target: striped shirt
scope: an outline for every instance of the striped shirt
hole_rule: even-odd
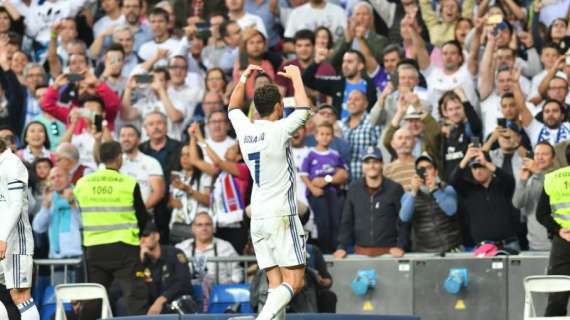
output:
[[[403,162],[399,160],[396,160],[386,165],[385,166],[383,172],[384,176],[398,183],[403,187],[405,191],[410,191],[411,187],[411,181],[412,177],[416,174],[415,167],[415,161]]]
[[[355,128],[351,128],[349,124],[350,122],[350,117],[348,117],[344,120],[340,122],[340,126],[351,148],[351,161],[349,164],[351,182],[360,179],[363,175],[362,166],[362,162],[360,158],[361,153],[369,146],[375,146],[378,144],[378,140],[380,136],[380,128],[370,123],[368,113],[365,113],[358,124]]]

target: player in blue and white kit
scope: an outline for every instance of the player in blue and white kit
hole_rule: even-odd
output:
[[[269,292],[266,303],[256,319],[284,319],[285,308],[293,296],[299,292],[304,285],[305,251],[305,237],[296,206],[296,171],[291,146],[291,138],[294,132],[306,122],[310,115],[309,108],[310,102],[306,94],[298,66],[285,66],[285,71],[281,75],[291,80],[295,91],[296,108],[288,117],[283,118],[284,108],[281,95],[275,85],[266,85],[256,90],[254,96],[254,103],[261,119],[251,123],[240,108],[244,99],[245,83],[253,70],[261,70],[256,66],[249,66],[243,73],[232,94],[229,105],[229,118],[236,132],[242,154],[254,180],[251,202],[252,217],[251,226],[251,235],[256,257],[260,268],[266,270],[269,283]]]
[[[0,226],[0,260],[7,289],[9,289],[12,299],[20,311],[22,320],[39,320],[39,314],[31,295],[33,260],[32,256],[34,248],[32,232],[28,217],[28,206],[27,193],[28,173],[26,168],[19,158],[11,152],[6,141],[0,138],[0,217],[1,221]]]

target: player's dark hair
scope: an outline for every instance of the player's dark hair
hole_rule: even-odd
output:
[[[260,116],[263,117],[269,116],[274,110],[276,104],[281,102],[282,98],[280,93],[278,89],[275,85],[269,84],[261,87],[255,90],[254,99],[254,103],[257,110]]]
[[[119,142],[114,141],[111,141],[101,144],[99,154],[101,162],[106,164],[114,161],[119,157],[121,156],[122,152],[122,150]]]

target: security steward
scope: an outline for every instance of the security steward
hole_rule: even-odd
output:
[[[149,290],[149,301],[150,307],[147,313],[149,315],[155,315],[167,313],[174,313],[170,307],[171,302],[180,298],[185,295],[192,296],[191,276],[188,261],[185,254],[181,250],[169,245],[160,245],[160,235],[159,231],[153,222],[148,222],[141,235],[141,244],[140,257],[144,267],[144,278]]]
[[[536,215],[538,221],[545,226],[552,238],[552,243],[549,262],[548,275],[565,275],[570,276],[570,165],[549,173],[545,175],[544,189],[538,204]],[[567,313],[567,305],[570,292],[564,292],[560,293],[554,293],[549,295],[545,316],[547,317],[558,316],[565,316]],[[570,153],[567,152],[566,157],[570,162]]]
[[[126,303],[128,315],[136,315],[145,314],[147,310],[147,290],[144,280],[143,268],[139,256],[140,251],[139,232],[143,230],[147,220],[148,214],[145,208],[138,184],[134,178],[122,174],[118,171],[122,165],[122,152],[120,143],[113,141],[102,143],[99,150],[100,160],[105,166],[94,173],[83,177],[77,182],[74,193],[80,207],[83,226],[83,243],[88,275],[88,281],[101,284],[108,290],[114,280],[118,283]],[[91,303],[84,306],[81,319],[93,317],[94,313],[98,313],[96,304]]]

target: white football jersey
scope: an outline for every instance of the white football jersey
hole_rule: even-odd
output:
[[[296,170],[291,147],[291,136],[299,127],[303,126],[309,116],[309,110],[305,108],[298,108],[287,117],[278,121],[257,120],[252,124],[240,109],[232,109],[229,113],[229,118],[236,132],[242,155],[248,167],[254,181],[251,199],[252,219],[259,219],[292,215],[297,215],[296,202]]]
[[[33,237],[28,215],[28,200],[27,196],[28,180],[28,173],[27,169],[19,158],[8,148],[0,156],[0,219],[3,221],[0,224],[0,240],[7,242],[7,254],[32,255],[34,248]]]

